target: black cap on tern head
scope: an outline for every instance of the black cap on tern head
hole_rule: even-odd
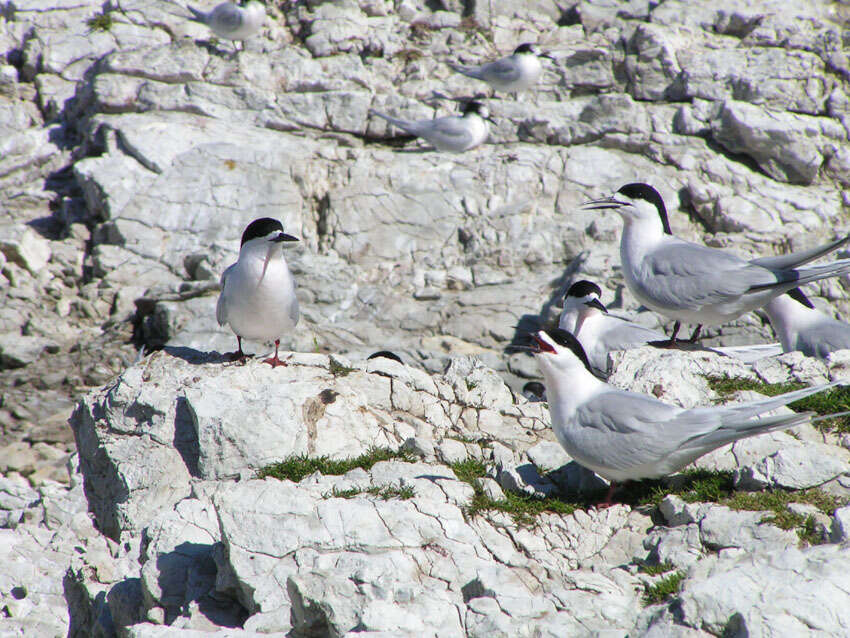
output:
[[[536,48],[535,44],[531,43],[524,43],[515,48],[514,54],[525,53],[534,53]]]
[[[463,106],[462,112],[465,114],[470,113],[480,113],[487,108],[485,106],[482,102],[475,100],[468,100]]]
[[[666,207],[662,198],[656,189],[649,185],[644,183],[630,183],[621,187],[617,192],[622,194],[632,199],[642,199],[654,205],[657,210],[666,234],[672,235],[667,215]]]
[[[590,365],[586,354],[581,344],[576,337],[569,332],[559,328],[549,328],[544,331],[555,343],[569,349],[583,364],[588,371],[592,373],[592,369]]]
[[[400,357],[394,353],[386,350],[384,350],[373,353],[367,357],[367,360],[370,360],[383,357],[384,358],[390,359],[402,364],[403,363]]]
[[[815,308],[811,301],[808,298],[802,291],[799,287],[786,292],[788,296],[805,306],[811,309]]]
[[[573,283],[568,290],[565,296],[568,297],[572,297],[581,298],[591,294],[595,294],[599,297],[601,297],[602,292],[600,287],[596,284],[587,280],[580,280],[580,281]]]
[[[274,232],[283,232],[283,227],[281,222],[276,219],[266,217],[254,220],[248,225],[243,233],[241,241],[241,246],[253,239],[264,237]]]

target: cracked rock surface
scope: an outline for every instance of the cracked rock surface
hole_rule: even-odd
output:
[[[511,494],[541,497],[600,486],[598,478],[570,463],[551,436],[545,407],[516,398],[523,383],[539,374],[531,358],[507,347],[556,314],[563,291],[576,277],[595,280],[606,289],[606,306],[659,325],[624,289],[617,247],[621,223],[613,213],[583,214],[576,205],[639,179],[660,188],[677,235],[754,257],[809,247],[847,232],[850,178],[849,5],[830,1],[616,2],[356,0],[267,3],[268,21],[238,55],[189,18],[185,3],[162,0],[0,0],[0,554],[0,634],[81,636],[288,635],[534,635],[603,632],[657,635],[812,633],[848,634],[844,554],[836,544],[799,549],[793,534],[714,504],[662,524],[656,513],[621,506],[605,512],[546,513],[532,529],[497,511],[471,518],[463,514],[476,488],[496,501]],[[219,274],[235,259],[243,226],[260,215],[277,217],[301,242],[286,254],[296,279],[303,319],[284,345],[297,352],[284,370],[225,366],[218,353],[233,349],[233,336],[213,321]],[[555,54],[534,91],[486,99],[495,120],[488,144],[453,157],[398,139],[369,109],[415,119],[447,114],[453,106],[428,102],[432,92],[471,96],[486,86],[449,70],[447,60],[469,63],[499,57],[528,40]],[[747,365],[708,354],[637,352],[614,356],[614,383],[690,406],[714,401],[703,374],[817,383],[845,374],[844,358],[821,362],[792,354]],[[733,472],[738,489],[819,489],[846,496],[847,444],[800,428],[739,443],[700,459],[703,468]],[[313,476],[294,484],[253,478],[258,467],[291,454],[351,456],[375,446],[409,449],[418,463],[390,461],[339,477]],[[643,584],[653,579],[633,566],[648,555],[688,571],[678,603],[642,608]],[[799,606],[761,606],[742,582],[775,577],[778,597],[823,582],[824,598]],[[755,313],[708,331],[707,344],[773,341]],[[808,286],[817,307],[849,315],[845,277]],[[848,515],[840,510],[817,523],[824,539],[847,545]],[[409,500],[325,495],[386,486],[413,488]],[[487,465],[475,488],[456,478],[450,466],[471,458]],[[388,348],[408,365],[363,360]]]

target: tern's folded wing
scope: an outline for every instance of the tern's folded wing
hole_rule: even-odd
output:
[[[419,122],[420,128],[417,134],[424,138],[438,148],[455,147],[463,147],[473,142],[473,137],[467,122],[462,117],[451,116]]]
[[[673,451],[678,442],[687,438],[689,433],[679,432],[672,436],[669,422],[684,410],[641,394],[613,390],[603,393],[584,403],[576,412],[574,418],[559,438],[569,454],[581,463],[590,467],[624,471],[630,468],[655,464]]]
[[[764,257],[752,260],[751,263],[775,270],[795,268],[810,262],[836,250],[850,241],[850,235],[849,235],[833,242],[810,249],[795,252],[783,255]]]
[[[242,26],[244,22],[244,10],[237,5],[230,3],[222,3],[215,8],[210,16],[210,22],[217,28],[228,31],[235,30]]]
[[[598,336],[608,351],[634,348],[651,341],[663,340],[667,337],[664,333],[618,318],[612,317],[606,323],[604,332]]]
[[[510,56],[486,64],[481,67],[478,75],[483,79],[493,81],[500,83],[508,83],[515,82],[520,79],[520,71],[519,67]]]
[[[649,253],[637,267],[640,272],[640,279],[645,289],[640,292],[666,307],[696,310],[705,305],[722,304],[736,299],[754,287],[761,287],[776,283],[777,277],[773,272],[748,262],[730,253],[683,241],[677,241],[664,244]]]

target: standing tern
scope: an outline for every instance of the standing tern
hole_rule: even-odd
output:
[[[565,295],[562,312],[559,322],[559,328],[568,331],[578,339],[587,355],[594,372],[603,377],[608,375],[608,352],[626,350],[643,346],[664,344],[666,336],[661,332],[610,314],[600,300],[602,289],[592,281],[582,280],[573,284]],[[783,352],[779,343],[706,348],[707,350],[738,359],[747,363]]]
[[[800,289],[794,289],[786,294],[772,299],[763,309],[782,344],[784,353],[799,350],[806,356],[824,358],[833,351],[850,348],[850,324],[837,320],[817,310]]]
[[[283,254],[283,243],[298,241],[294,236],[284,233],[281,222],[271,218],[260,218],[251,222],[243,232],[238,260],[224,271],[221,278],[221,290],[216,309],[216,315],[219,325],[229,324],[237,337],[238,349],[234,356],[240,360],[246,358],[242,348],[242,338],[265,341],[273,340],[275,344],[275,355],[263,361],[275,367],[286,364],[278,358],[280,338],[293,330],[299,319],[299,306],[295,291],[295,284]]]
[[[572,334],[560,329],[538,332],[534,337],[537,346],[535,356],[544,377],[553,430],[559,443],[575,461],[612,482],[603,506],[610,505],[615,483],[646,478],[659,478],[677,471],[703,455],[725,444],[744,438],[821,420],[830,417],[816,417],[810,412],[755,418],[759,415],[838,384],[838,382],[807,388],[765,399],[733,405],[692,408],[688,409],[668,404],[646,395],[618,389],[594,377],[580,343]]]
[[[712,325],[726,323],[751,310],[762,307],[772,299],[802,284],[850,272],[850,259],[804,268],[799,267],[831,252],[850,241],[850,235],[826,245],[785,255],[746,260],[724,251],[685,241],[672,235],[663,199],[652,186],[642,183],[631,183],[620,188],[612,197],[588,202],[582,206],[585,210],[612,209],[619,213],[624,223],[620,246],[620,256],[626,284],[638,301],[660,314],[676,321],[668,344],[674,344],[682,321],[697,325],[690,341],[697,340],[702,324]]]
[[[541,57],[556,60],[551,54],[541,52],[535,44],[525,43],[517,47],[511,55],[479,66],[468,66],[452,63],[448,64],[453,70],[469,77],[483,81],[490,85],[495,91],[510,92],[517,92],[525,90],[537,83],[542,72]]]
[[[187,7],[193,15],[193,20],[207,25],[217,36],[234,41],[234,49],[236,40],[243,41],[251,37],[259,31],[264,22],[266,15],[263,5],[254,0],[244,3],[238,4],[231,2],[224,2],[216,6],[210,12],[205,12],[192,7]]]
[[[379,117],[410,134],[422,138],[434,146],[436,150],[456,153],[463,152],[479,146],[487,139],[489,131],[486,119],[491,121],[488,108],[480,102],[471,99],[464,106],[462,116],[450,116],[433,119],[414,121],[398,119],[370,109],[370,113]]]

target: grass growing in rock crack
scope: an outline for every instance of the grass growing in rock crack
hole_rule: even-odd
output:
[[[544,513],[554,513],[568,516],[585,505],[583,503],[566,501],[556,498],[539,498],[527,495],[510,492],[506,492],[504,498],[497,500],[488,497],[476,483],[476,479],[487,477],[486,467],[483,462],[472,459],[468,460],[456,463],[451,466],[458,479],[467,483],[473,487],[474,493],[472,500],[465,509],[466,515],[471,518],[485,511],[499,511],[511,515],[517,525],[526,526],[533,526],[538,516]]]
[[[408,486],[401,487],[395,486],[376,486],[364,489],[358,488],[353,488],[345,490],[338,490],[335,486],[331,492],[323,494],[323,498],[342,498],[349,499],[361,494],[368,494],[386,500],[397,498],[401,500],[407,500],[414,497],[415,493],[412,487]]]
[[[774,396],[807,387],[804,383],[790,383],[768,384],[752,379],[723,376],[709,376],[707,380],[710,388],[723,398],[728,396],[738,391],[752,390],[768,396]],[[850,410],[850,386],[837,386],[830,389],[794,402],[789,404],[789,408],[797,412],[810,411],[822,415],[846,411]],[[822,421],[816,426],[824,429],[844,433],[850,433],[850,415]]]
[[[830,515],[850,500],[836,497],[816,488],[798,491],[770,490],[759,492],[746,492],[734,491],[733,473],[702,470],[688,470],[670,480],[648,480],[627,484],[615,497],[617,501],[634,506],[657,505],[668,495],[676,495],[689,503],[711,502],[741,511],[765,511],[772,512],[761,521],[785,529],[796,529],[801,541],[810,544],[817,544],[821,540],[816,531],[814,518],[794,513],[787,508],[792,502],[813,505],[825,514]]]
[[[651,585],[645,583],[645,589],[643,599],[645,605],[657,604],[666,601],[680,591],[682,583],[686,576],[684,572],[677,571],[672,574],[661,579]]]
[[[370,448],[365,454],[347,459],[341,460],[334,460],[325,456],[315,457],[309,457],[305,455],[295,455],[260,469],[257,473],[257,478],[263,479],[269,477],[297,482],[317,471],[325,475],[342,475],[355,468],[370,469],[378,462],[389,460],[400,460],[406,462],[412,462],[416,459],[409,450],[391,450],[387,448]]]
[[[111,13],[104,11],[103,12],[95,14],[86,20],[87,25],[91,31],[109,31],[113,25],[113,21]]]
[[[329,370],[334,377],[343,377],[356,370],[356,368],[346,366],[332,357],[329,357]]]
[[[669,572],[675,569],[674,565],[668,561],[664,561],[666,562],[655,564],[640,563],[639,567],[640,571],[651,576],[654,576]]]

